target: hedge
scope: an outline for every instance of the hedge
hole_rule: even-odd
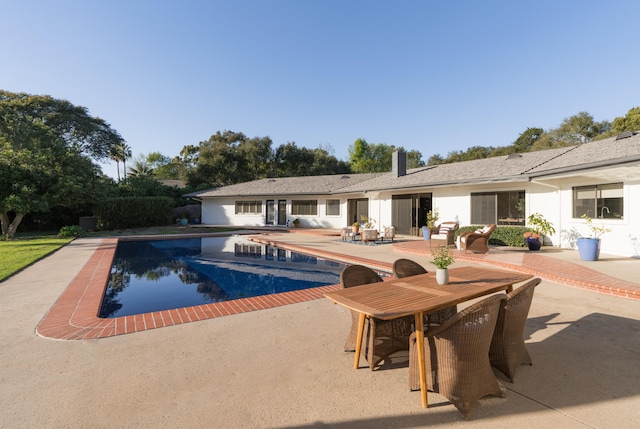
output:
[[[517,247],[526,247],[526,241],[523,235],[523,233],[532,229],[520,226],[498,226],[493,232],[490,237],[489,242],[490,245],[508,246]],[[468,226],[460,227],[456,233],[456,239],[459,234],[466,231],[474,231],[482,228],[487,225],[472,225]]]
[[[94,214],[98,219],[98,229],[119,229],[168,225],[173,223],[173,218],[174,202],[171,198],[165,197],[120,197],[105,199],[99,203],[94,210]]]

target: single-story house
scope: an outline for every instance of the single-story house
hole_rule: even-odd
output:
[[[540,213],[555,226],[556,233],[547,238],[547,244],[573,249],[578,236],[589,236],[590,232],[581,216],[586,213],[596,223],[612,230],[602,237],[602,252],[622,256],[640,256],[640,132],[623,132],[616,137],[573,146],[455,163],[406,169],[405,153],[394,153],[392,171],[388,173],[354,174],[262,179],[189,194],[202,202],[202,224],[253,226],[261,225],[288,226],[297,218],[304,227],[337,228],[350,225],[364,216],[375,219],[377,228],[392,224],[400,234],[419,235],[429,210],[438,208],[441,221],[457,221],[461,226],[491,224],[525,226],[527,217],[533,213]]]

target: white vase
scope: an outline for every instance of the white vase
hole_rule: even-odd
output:
[[[437,268],[436,271],[436,279],[437,283],[441,285],[448,284],[449,280],[449,273],[447,268],[443,269]]]

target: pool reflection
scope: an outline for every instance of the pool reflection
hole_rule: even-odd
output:
[[[203,238],[153,241],[119,241],[99,317],[115,317],[223,301],[227,300],[302,289],[338,283],[343,264],[269,246],[248,242],[240,237]]]

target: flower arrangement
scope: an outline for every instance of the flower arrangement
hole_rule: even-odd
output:
[[[456,261],[449,251],[449,249],[445,247],[438,249],[434,255],[434,257],[431,262],[439,269],[445,269]]]
[[[530,231],[528,231],[523,234],[523,235],[525,239],[540,239],[540,234]]]
[[[592,220],[588,215],[584,214],[581,217],[584,219],[586,224],[591,231],[590,239],[591,238],[599,239],[604,233],[611,232],[611,229],[607,228],[603,225],[597,226],[593,224]]]

